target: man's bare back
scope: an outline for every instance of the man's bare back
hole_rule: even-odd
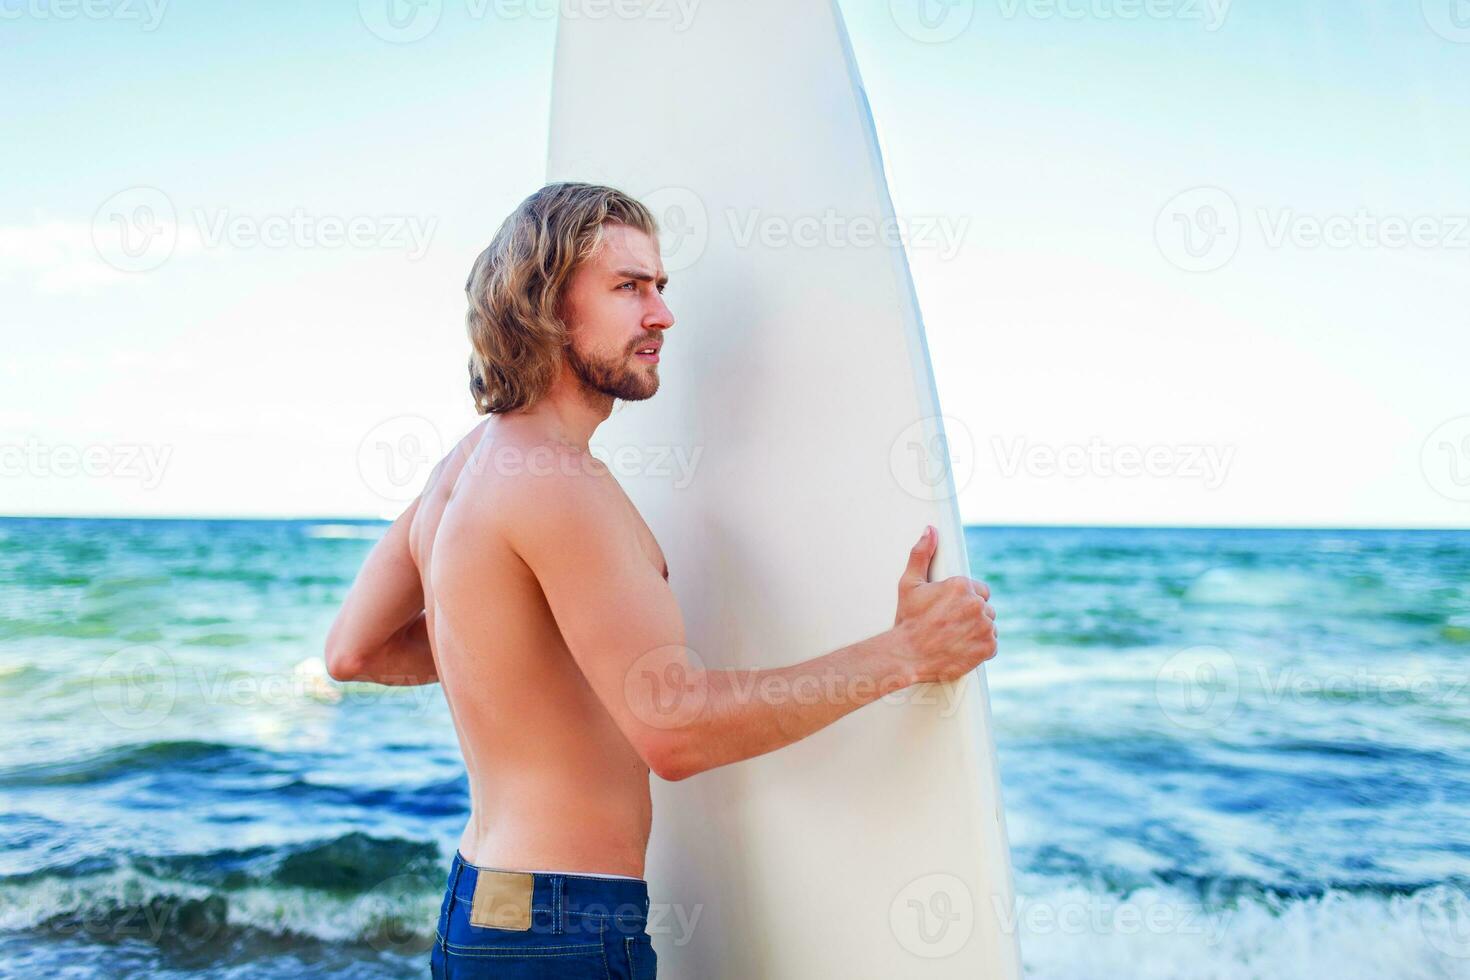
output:
[[[652,816],[648,767],[628,743],[569,652],[535,575],[498,529],[499,521],[516,520],[514,483],[547,478],[529,471],[535,460],[576,472],[575,479],[594,479],[627,500],[613,476],[590,455],[546,442],[532,425],[517,419],[493,418],[476,427],[431,475],[409,530],[409,547],[422,578],[431,647],[467,767],[472,813],[458,847],[467,862],[488,867],[604,873],[642,877]],[[649,564],[667,580],[667,566],[655,538],[629,500],[626,520]],[[525,461],[528,466],[495,465],[495,454]]]

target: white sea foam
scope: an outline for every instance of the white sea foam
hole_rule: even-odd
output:
[[[128,866],[86,876],[43,878],[13,885],[0,885],[0,931],[29,930],[49,924],[49,928],[74,936],[112,942],[129,939],[158,944],[168,933],[181,932],[196,940],[207,939],[225,929],[251,928],[275,935],[306,935],[329,942],[387,942],[390,946],[432,936],[443,883],[421,875],[391,876],[371,889],[350,895],[298,886],[264,885],[217,891],[202,885],[155,877]],[[190,914],[189,907],[213,898],[223,898],[222,919],[204,919]]]
[[[1388,896],[1331,892],[1319,898],[1270,901],[1243,899],[1228,908],[1201,904],[1169,888],[1140,889],[1125,898],[1079,885],[1056,884],[1045,891],[1021,898],[1016,907],[1027,980],[1316,980],[1384,980],[1388,978],[1462,978],[1470,976],[1470,895],[1442,884],[1407,895]]]
[[[1125,896],[1093,885],[1023,874],[1017,879],[1023,890],[1014,908],[994,910],[1004,928],[1019,930],[1027,980],[1285,980],[1330,977],[1334,980],[1383,980],[1387,978],[1461,978],[1470,976],[1470,894],[1443,884],[1393,896],[1331,892],[1319,898],[1282,900],[1242,899],[1231,906],[1204,905],[1167,886],[1138,889]],[[380,948],[409,952],[430,938],[442,885],[436,878],[404,874],[352,895],[278,884],[215,892],[198,885],[160,879],[129,868],[75,878],[49,878],[0,887],[0,930],[28,929],[63,918],[75,922],[69,929],[116,940],[119,928],[138,939],[158,941],[158,928],[176,928],[175,908],[217,894],[227,902],[226,919],[203,930],[250,928],[277,935],[309,935],[328,942],[366,942]],[[120,906],[135,910],[122,920],[114,913]]]
[[[1323,587],[1321,579],[1306,573],[1275,569],[1250,569],[1230,567],[1216,567],[1201,573],[1188,587],[1186,597],[1189,602],[1200,603],[1268,607],[1287,606],[1310,600],[1321,595]]]
[[[318,539],[352,539],[375,540],[383,536],[385,530],[382,526],[372,525],[323,524],[307,526],[304,533],[308,537]]]

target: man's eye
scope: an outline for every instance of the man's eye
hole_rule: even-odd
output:
[[[657,287],[658,293],[663,294],[666,288],[666,284],[659,284]]]
[[[630,286],[636,288],[636,282],[630,281],[622,284],[619,288],[630,287]]]

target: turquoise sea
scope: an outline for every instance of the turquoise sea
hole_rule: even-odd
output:
[[[991,583],[1003,626],[1001,656],[987,668],[1019,898],[1014,914],[1031,978],[1469,978],[1470,962],[1470,532],[968,528],[972,572]],[[439,690],[338,686],[325,677],[319,657],[325,632],[366,551],[386,525],[378,522],[0,519],[0,976],[421,977],[447,861],[467,813],[465,779]]]

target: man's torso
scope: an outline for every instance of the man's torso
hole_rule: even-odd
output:
[[[496,868],[598,872],[642,877],[651,817],[648,770],[602,705],[567,648],[536,577],[500,534],[488,533],[472,512],[499,505],[510,480],[537,479],[524,467],[497,467],[492,449],[523,460],[548,459],[549,448],[534,456],[535,440],[493,418],[473,430],[430,478],[410,527],[410,548],[421,575],[431,646],[468,772],[472,812],[459,849],[469,863]],[[667,578],[661,548],[629,500],[626,509],[647,558]],[[601,464],[588,465],[585,457],[577,461],[588,478],[616,482]]]

